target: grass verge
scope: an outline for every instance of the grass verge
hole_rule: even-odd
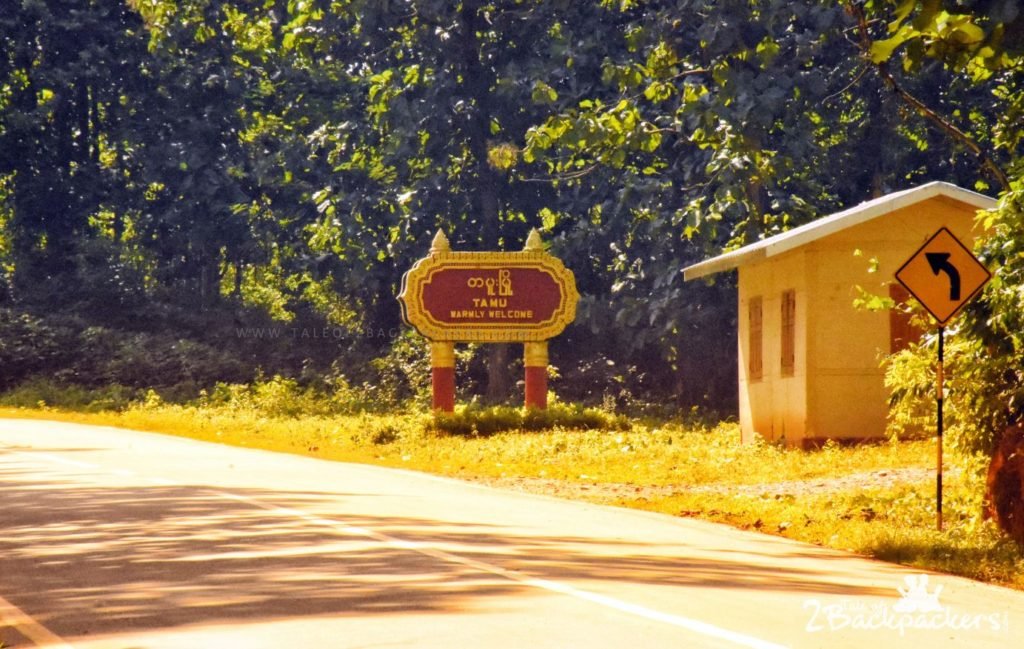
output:
[[[530,479],[546,485],[585,484],[595,496],[605,487],[629,485],[610,501],[622,506],[715,521],[914,566],[948,572],[1024,590],[1024,551],[981,518],[982,492],[978,461],[966,462],[947,477],[944,504],[946,531],[934,531],[934,483],[922,479],[879,486],[870,474],[908,469],[926,470],[933,463],[933,442],[915,441],[804,451],[767,444],[740,444],[737,426],[728,423],[709,427],[669,422],[638,422],[562,404],[539,416],[511,408],[461,411],[452,416],[436,418],[429,415],[330,415],[291,417],[271,416],[248,405],[172,405],[151,397],[119,411],[81,412],[48,408],[0,408],[0,417],[55,419],[159,432],[234,445],[417,470],[464,479]],[[835,489],[835,477],[859,476]]]

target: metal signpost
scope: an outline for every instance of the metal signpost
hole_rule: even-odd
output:
[[[547,395],[548,340],[562,332],[575,318],[579,298],[573,274],[558,259],[544,251],[539,234],[533,229],[522,252],[453,252],[442,231],[435,236],[429,256],[418,261],[404,276],[399,297],[405,322],[431,341],[433,408],[451,412],[454,408],[454,343],[459,342],[524,343],[525,397],[526,407],[545,408]]]
[[[912,255],[896,273],[896,279],[913,295],[938,323],[938,355],[936,373],[937,422],[937,459],[936,492],[937,528],[942,531],[943,412],[944,392],[944,335],[946,323],[969,301],[974,297],[991,277],[991,272],[944,226],[938,230],[919,250]]]

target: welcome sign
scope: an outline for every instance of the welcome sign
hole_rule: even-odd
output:
[[[535,231],[522,252],[453,252],[440,232],[435,239],[430,256],[420,260],[404,275],[399,297],[405,322],[432,341],[463,342],[535,342],[548,340],[562,332],[575,318],[579,296],[572,273],[556,258],[543,251]]]

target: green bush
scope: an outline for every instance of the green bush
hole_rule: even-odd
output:
[[[995,210],[983,215],[982,224],[990,234],[981,240],[977,250],[979,257],[994,274],[982,293],[980,299],[973,301],[965,311],[960,326],[951,331],[953,344],[946,356],[952,360],[956,387],[947,398],[951,402],[960,422],[957,441],[962,451],[991,453],[1002,432],[1008,424],[1024,419],[1024,235],[1024,179],[1019,176],[1012,184],[1012,190],[1002,196]]]
[[[203,391],[196,404],[200,407],[229,410],[235,412],[247,412],[269,417],[292,418],[307,416],[347,415],[385,410],[390,404],[375,401],[372,394],[358,387],[350,387],[341,377],[336,377],[323,386],[305,386],[297,379],[276,375],[270,378],[260,376],[250,383],[216,383],[210,391]]]
[[[935,433],[936,421],[934,361],[934,348],[929,345],[920,345],[905,349],[891,356],[886,360],[885,371],[885,385],[890,393],[890,405],[887,432],[890,437],[896,439],[906,439],[931,435]]]
[[[380,401],[391,404],[409,403],[415,407],[426,407],[430,402],[431,378],[430,352],[429,341],[413,332],[407,330],[394,340],[387,354],[371,361],[370,365],[376,373],[367,383],[368,389],[373,390]]]
[[[193,385],[210,385],[219,380],[246,380],[254,374],[232,352],[206,343],[161,333],[132,332],[89,324],[73,315],[42,316],[0,308],[0,390],[9,389],[26,381],[45,379],[59,385],[76,384],[91,388],[114,384],[137,388]]]
[[[429,432],[460,436],[483,437],[506,431],[537,431],[558,428],[580,430],[629,430],[631,423],[627,418],[577,404],[567,404],[555,403],[545,410],[517,408],[506,406],[484,407],[474,404],[459,407],[452,413],[435,412],[426,426]]]
[[[0,389],[7,389],[30,377],[50,373],[62,365],[67,345],[68,332],[47,323],[40,318],[30,314],[16,312],[10,309],[0,309],[0,367],[4,368],[0,376]]]
[[[999,437],[1009,423],[1024,419],[1024,236],[1024,179],[1013,183],[1014,190],[1003,196],[995,210],[981,216],[988,236],[980,238],[976,252],[994,275],[982,293],[945,331],[945,366],[944,425],[950,448],[964,457],[991,453]],[[891,389],[890,434],[901,437],[921,433],[934,434],[936,418],[935,370],[937,337],[932,334],[919,344],[889,359],[886,371],[886,384]]]
[[[987,393],[1002,380],[998,375],[1004,372],[1005,359],[982,359],[976,339],[954,330],[946,334],[944,357],[944,393],[943,416],[945,445],[962,457],[970,457],[977,453],[989,453],[1007,416],[998,410],[989,410],[998,400]],[[931,335],[919,343],[887,359],[885,383],[891,392],[888,430],[890,437],[901,439],[923,438],[935,435],[937,430],[937,401],[936,386],[937,336]]]
[[[296,379],[279,376],[275,376],[268,379],[261,377],[248,384],[217,383],[212,390],[202,395],[198,403],[200,407],[229,410],[235,412],[248,412],[270,417],[292,418],[307,415],[311,416],[331,414],[330,402],[324,395],[313,388],[301,386]]]
[[[350,440],[356,446],[384,446],[393,444],[407,438],[418,436],[423,431],[418,418],[403,418],[362,414],[351,428]]]
[[[123,411],[141,397],[140,390],[117,384],[96,388],[89,388],[77,385],[66,385],[43,379],[36,379],[24,383],[0,396],[0,405],[11,407],[29,408],[50,407],[86,412]]]

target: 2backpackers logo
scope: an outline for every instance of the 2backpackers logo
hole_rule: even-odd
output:
[[[806,631],[810,633],[848,631],[869,631],[892,630],[897,631],[901,637],[914,630],[942,630],[965,631],[1008,635],[1008,613],[962,613],[942,604],[939,600],[943,587],[939,585],[932,590],[928,588],[929,577],[923,574],[904,577],[905,586],[895,588],[901,598],[893,605],[883,602],[866,602],[844,598],[834,603],[825,603],[817,599],[804,600],[804,609],[811,609],[811,617],[806,626]]]

